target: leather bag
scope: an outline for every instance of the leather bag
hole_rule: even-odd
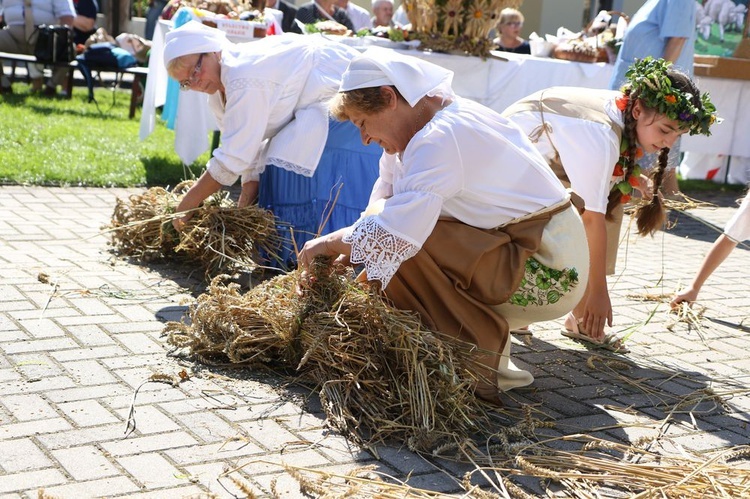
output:
[[[48,64],[66,63],[72,61],[75,56],[75,47],[73,41],[73,34],[71,28],[66,25],[39,25],[36,29],[37,36],[34,54],[38,62]]]

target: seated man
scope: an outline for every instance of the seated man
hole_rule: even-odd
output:
[[[372,13],[373,11],[372,23],[373,27],[383,26],[390,27],[394,26],[393,18],[394,12],[394,4],[393,0],[373,0],[372,5]]]
[[[37,37],[34,27],[41,24],[64,24],[72,26],[74,22],[75,10],[72,0],[45,0],[31,4],[31,16],[25,16],[24,0],[3,0],[2,3],[4,20],[6,25],[0,32],[0,51],[21,54],[33,54]],[[32,84],[32,92],[38,92],[42,90],[42,66],[31,64],[28,68]],[[12,93],[10,80],[3,74],[0,78],[0,94]]]

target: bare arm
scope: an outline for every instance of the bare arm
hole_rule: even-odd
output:
[[[298,263],[301,268],[309,268],[310,264],[315,257],[321,255],[331,256],[337,259],[343,255],[348,260],[351,254],[351,245],[342,241],[347,228],[343,228],[336,231],[306,242],[298,256]]]
[[[669,38],[665,47],[663,57],[666,60],[674,63],[678,59],[687,40],[687,38],[679,37],[672,37],[674,38]]]
[[[247,206],[256,202],[258,196],[259,186],[259,181],[249,181],[243,183],[241,193],[238,202],[238,207],[242,208]]]
[[[702,286],[708,278],[720,265],[728,256],[736,246],[738,244],[723,233],[714,243],[712,247],[704,259],[697,273],[689,287],[674,296],[670,304],[673,308],[682,302],[691,302],[695,301]]]
[[[601,340],[604,336],[604,325],[612,326],[612,309],[607,287],[606,274],[606,258],[607,240],[605,220],[604,214],[586,210],[582,216],[589,247],[590,267],[586,293],[583,300],[576,308],[573,315],[584,320],[582,326],[585,332],[594,339]]]
[[[188,211],[198,207],[206,198],[220,189],[223,185],[217,182],[206,170],[199,179],[188,191],[183,197],[177,207],[176,212]],[[187,213],[183,216],[172,221],[173,225],[178,231],[183,229],[184,225],[193,215],[193,213]]]
[[[95,28],[96,19],[80,15],[76,15],[73,21],[73,26],[80,31],[85,32],[91,31]]]

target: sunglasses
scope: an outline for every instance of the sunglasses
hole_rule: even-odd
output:
[[[197,62],[192,72],[190,77],[186,80],[180,82],[180,90],[185,91],[190,90],[192,85],[193,84],[198,81],[199,74],[201,70],[203,56],[206,54],[201,54],[198,58]]]

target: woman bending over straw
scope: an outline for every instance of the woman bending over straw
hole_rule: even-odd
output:
[[[372,191],[368,210],[352,225],[307,242],[299,255],[300,266],[306,269],[319,254],[364,265],[366,279],[379,282],[385,294],[398,309],[417,311],[426,326],[477,346],[477,396],[495,402],[500,391],[527,385],[534,381],[530,373],[516,369],[510,362],[509,329],[565,315],[580,300],[588,272],[588,257],[573,244],[585,237],[582,222],[569,196],[536,149],[519,129],[490,109],[454,94],[451,89],[452,71],[384,49],[372,48],[352,61],[343,76],[339,94],[331,103],[332,114],[341,120],[349,120],[359,128],[363,143],[377,142],[385,150],[380,162],[380,175]]]
[[[638,207],[635,214],[640,235],[652,234],[663,225],[665,214],[658,192],[665,171],[669,149],[680,136],[686,133],[708,135],[710,126],[716,121],[715,108],[706,94],[701,94],[694,83],[684,74],[672,69],[666,61],[649,57],[636,62],[627,73],[627,82],[621,91],[599,90],[570,87],[554,87],[535,93],[517,102],[504,111],[503,115],[522,128],[545,158],[560,180],[584,200],[585,210],[582,216],[586,232],[591,264],[585,297],[565,319],[564,335],[599,345],[614,351],[626,352],[624,345],[613,336],[604,334],[605,326],[613,324],[613,312],[608,292],[606,276],[614,273],[624,203],[629,201],[634,190],[641,190],[649,202]],[[641,168],[637,161],[644,153],[660,153],[657,165],[651,172],[651,180],[641,176]]]
[[[342,44],[317,37],[302,37],[294,35],[273,36],[249,43],[235,44],[230,42],[222,31],[191,21],[167,34],[163,56],[169,75],[180,83],[180,89],[209,93],[209,105],[217,119],[222,136],[221,146],[213,152],[206,171],[184,196],[177,208],[177,212],[188,211],[182,218],[175,219],[174,225],[179,231],[191,215],[190,211],[223,186],[232,185],[242,174],[242,191],[238,204],[242,207],[254,202],[258,193],[258,180],[267,163],[307,176],[312,176],[321,158],[328,134],[328,118],[327,101],[337,92],[341,76],[350,60],[359,52]]]

